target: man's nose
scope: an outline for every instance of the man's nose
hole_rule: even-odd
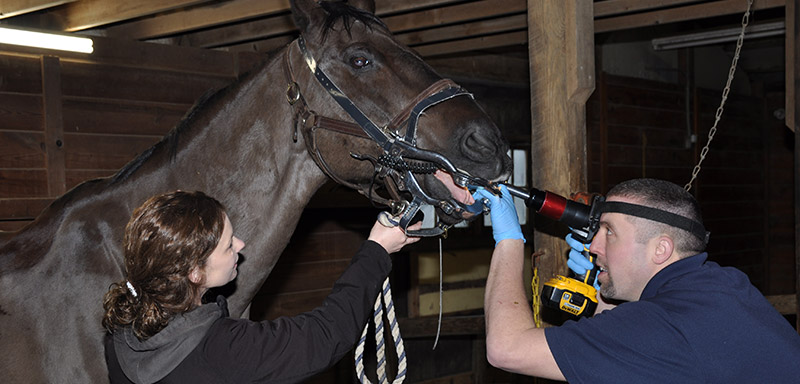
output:
[[[596,254],[600,253],[598,251],[602,248],[601,245],[602,240],[599,236],[595,236],[590,245],[589,250],[590,253]]]

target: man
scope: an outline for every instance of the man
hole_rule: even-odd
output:
[[[707,261],[704,251],[707,237],[695,199],[684,189],[670,182],[651,179],[636,179],[619,184],[611,190],[601,208],[600,227],[590,247],[600,269],[598,277],[602,297],[623,301],[619,306],[601,305],[594,317],[566,322],[563,326],[543,329],[534,326],[522,279],[524,241],[510,195],[505,189],[500,198],[482,189],[474,197],[488,201],[496,244],[487,281],[485,308],[487,340],[487,358],[492,365],[511,372],[579,383],[757,383],[795,383],[800,377],[800,335],[765,299],[742,272]]]

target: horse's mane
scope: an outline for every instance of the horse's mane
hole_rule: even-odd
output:
[[[377,16],[370,12],[356,8],[347,4],[346,2],[322,1],[318,4],[325,10],[328,15],[323,25],[323,42],[330,31],[335,30],[333,28],[337,21],[341,20],[348,34],[351,35],[351,26],[355,21],[359,21],[371,28],[376,25],[388,30],[388,28]]]

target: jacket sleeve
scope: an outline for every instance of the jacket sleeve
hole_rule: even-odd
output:
[[[218,363],[222,371],[231,370],[231,382],[252,382],[289,383],[298,382],[333,365],[352,349],[373,310],[372,306],[381,289],[383,281],[391,270],[391,260],[383,247],[373,241],[366,241],[355,255],[351,263],[334,285],[331,293],[318,308],[301,315],[260,322],[229,318],[221,319],[204,344],[204,353],[212,363]]]

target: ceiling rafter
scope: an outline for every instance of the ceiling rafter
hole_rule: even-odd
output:
[[[167,14],[111,27],[106,30],[108,35],[138,39],[149,39],[172,35],[212,27],[288,12],[290,8],[288,0],[239,0],[220,4],[214,7],[205,7]],[[392,14],[440,6],[454,3],[454,0],[411,0],[401,1],[383,0],[376,3],[376,11],[378,15]]]
[[[289,10],[289,0],[149,0],[129,1],[107,0],[0,0],[0,19],[11,25],[46,28],[54,20],[60,20],[64,29],[72,31],[91,28],[110,37],[138,40],[160,39],[162,43],[194,47],[234,50],[260,50],[284,45],[296,32]],[[527,29],[527,0],[376,0],[377,13],[401,41],[427,55],[513,46],[528,42],[522,33]],[[714,17],[744,12],[746,3],[742,0],[594,0],[595,33],[611,32]],[[785,7],[788,0],[758,0],[753,3],[753,10]]]
[[[58,6],[64,4],[75,1],[77,0],[4,0],[0,5],[0,19],[8,18]]]
[[[427,29],[441,25],[451,25],[460,26],[461,36],[466,32],[473,34],[482,32],[487,34],[503,32],[509,28],[503,25],[505,18],[484,24],[495,28],[478,28],[472,24],[464,25],[475,20],[488,19],[517,14],[523,16],[526,8],[524,0],[503,0],[493,2],[489,5],[485,2],[478,2],[455,5],[419,12],[382,17],[382,19],[393,33],[401,34],[407,31]],[[289,14],[282,14],[273,17],[182,35],[179,44],[210,48],[250,41],[265,39],[297,32]],[[432,38],[430,42],[434,42],[442,38],[436,35],[441,32],[450,38],[456,38],[460,36],[452,34],[453,29],[447,30],[437,29],[435,33],[421,34],[416,36],[426,36]]]

